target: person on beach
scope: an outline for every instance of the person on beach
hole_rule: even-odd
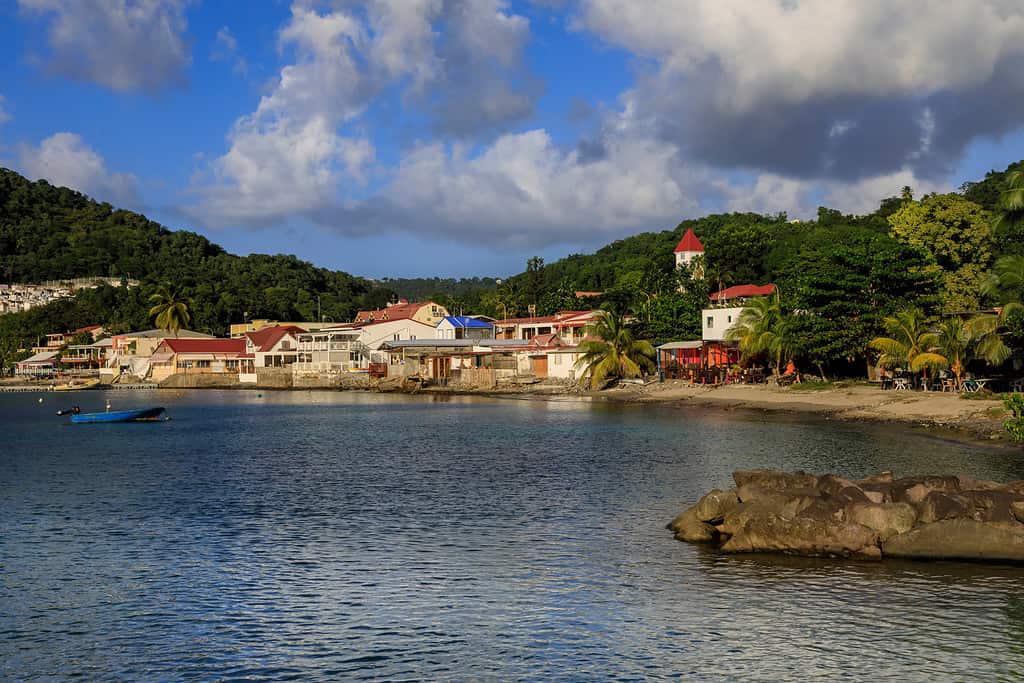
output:
[[[781,378],[789,382],[798,381],[798,371],[792,359],[790,359],[783,373]]]

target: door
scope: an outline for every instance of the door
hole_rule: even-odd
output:
[[[532,357],[533,369],[534,375],[539,378],[544,378],[548,377],[548,359],[546,355],[544,356],[538,356]]]

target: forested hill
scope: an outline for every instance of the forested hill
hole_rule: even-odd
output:
[[[143,285],[130,291],[107,287],[80,294],[75,300],[47,306],[22,314],[0,316],[0,335],[36,336],[43,327],[48,331],[69,329],[98,322],[117,329],[150,327],[147,298],[159,285],[170,285],[191,302],[194,329],[223,334],[231,323],[259,317],[287,320],[316,320],[318,308],[326,320],[350,321],[360,307],[381,305],[394,293],[346,273],[331,271],[287,255],[235,256],[194,232],[170,230],[140,214],[99,203],[71,189],[53,186],[45,181],[32,182],[10,170],[0,168],[0,282],[36,282],[83,276],[123,277],[139,280]]]

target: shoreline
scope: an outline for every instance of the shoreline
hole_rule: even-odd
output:
[[[767,385],[691,386],[679,379],[647,384],[624,384],[602,391],[588,391],[564,384],[549,384],[541,382],[491,389],[429,386],[413,392],[403,391],[396,386],[263,386],[224,384],[193,387],[155,387],[159,390],[212,389],[235,391],[341,391],[439,396],[468,396],[538,400],[578,399],[628,405],[657,405],[687,407],[710,410],[813,415],[827,419],[905,425],[939,432],[987,445],[1017,446],[1007,438],[1002,422],[1008,413],[998,398],[961,398],[960,394],[933,392],[896,392],[856,383],[840,383],[825,389],[801,390],[799,386],[783,388]],[[48,392],[48,386],[5,382],[0,386]]]

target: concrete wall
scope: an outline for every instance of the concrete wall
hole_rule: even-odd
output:
[[[703,341],[724,341],[726,333],[738,320],[743,307],[729,307],[725,308],[703,309],[701,315],[702,335]]]

